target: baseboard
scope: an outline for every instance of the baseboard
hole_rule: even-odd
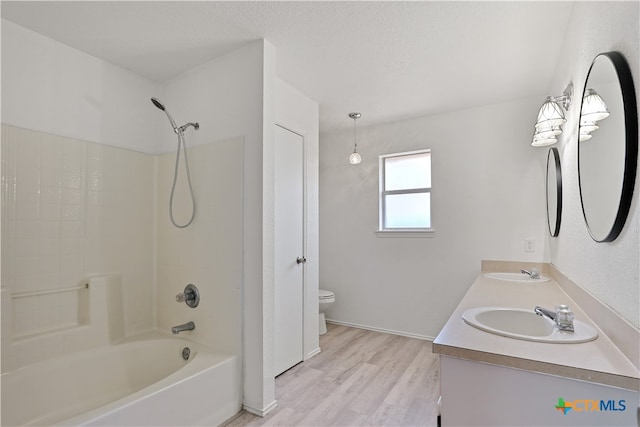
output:
[[[304,359],[304,361],[308,360],[314,356],[320,353],[321,351],[320,347],[317,347],[317,348],[313,350],[306,355]]]
[[[248,412],[258,416],[263,417],[267,415],[274,409],[277,407],[277,402],[275,399],[273,402],[262,409],[259,409],[247,404],[248,403],[243,403],[243,409]]]
[[[333,319],[326,319],[327,324],[328,323],[368,330],[396,335],[423,340],[429,341],[433,341],[435,339],[434,337],[411,333],[375,327],[345,322]]]

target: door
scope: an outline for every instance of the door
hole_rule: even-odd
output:
[[[275,375],[278,375],[303,360],[303,338],[304,266],[304,200],[304,141],[302,136],[276,125],[275,140],[275,271]]]

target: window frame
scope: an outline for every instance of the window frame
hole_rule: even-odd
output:
[[[429,154],[429,160],[432,165],[432,149],[421,149],[411,151],[394,153],[379,155],[379,189],[378,194],[379,216],[378,230],[375,232],[378,237],[434,237],[433,220],[430,227],[387,228],[385,228],[386,218],[386,196],[392,195],[413,194],[431,194],[433,181],[430,187],[419,187],[410,189],[394,190],[385,190],[386,167],[385,160],[392,158],[397,158],[421,154]],[[432,204],[430,199],[429,205],[430,217],[432,212]]]

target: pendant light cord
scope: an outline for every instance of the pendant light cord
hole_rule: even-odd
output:
[[[357,130],[356,121],[357,117],[353,117],[354,127],[354,153],[358,152],[357,151]]]

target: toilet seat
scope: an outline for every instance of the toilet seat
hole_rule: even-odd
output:
[[[320,289],[319,290],[319,299],[322,303],[323,302],[335,301],[335,294],[331,291]]]

